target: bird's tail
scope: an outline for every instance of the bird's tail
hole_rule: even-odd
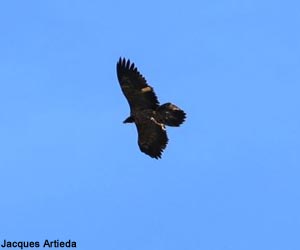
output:
[[[171,103],[166,103],[162,105],[157,109],[158,120],[162,123],[169,126],[173,126],[177,127],[185,121],[186,115],[184,111],[179,108],[175,105]]]

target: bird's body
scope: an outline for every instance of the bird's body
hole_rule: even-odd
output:
[[[166,147],[168,140],[165,125],[172,126],[180,126],[184,121],[186,117],[185,112],[173,104],[167,103],[160,105],[152,87],[148,85],[144,77],[139,72],[132,62],[132,65],[129,60],[120,58],[117,64],[117,75],[122,90],[130,106],[130,116],[123,123],[135,123],[138,131],[138,144],[141,151],[153,158],[160,158],[163,151]]]

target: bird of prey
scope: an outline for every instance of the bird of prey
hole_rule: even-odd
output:
[[[125,123],[135,123],[138,134],[138,144],[141,151],[153,158],[161,158],[162,152],[166,147],[168,140],[165,125],[170,126],[177,127],[184,122],[186,116],[185,112],[170,102],[160,105],[156,95],[152,87],[148,85],[146,80],[138,70],[134,64],[124,58],[120,58],[116,65],[117,75],[122,91],[128,101],[130,108],[130,116],[122,122]]]

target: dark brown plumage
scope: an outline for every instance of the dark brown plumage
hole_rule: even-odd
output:
[[[134,64],[124,58],[120,58],[117,64],[117,76],[122,90],[130,106],[130,116],[123,123],[135,123],[138,131],[138,144],[141,151],[153,158],[160,158],[163,151],[166,147],[168,140],[165,125],[172,126],[180,126],[184,121],[186,117],[185,112],[173,104],[167,103],[160,105],[152,87],[148,85],[145,78],[138,71]]]

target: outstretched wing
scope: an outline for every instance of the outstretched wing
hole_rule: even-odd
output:
[[[137,129],[138,133],[138,143],[140,150],[151,157],[156,159],[161,158],[161,155],[163,151],[166,147],[168,140],[167,134],[165,129],[157,123],[151,120],[147,119],[142,121],[136,122]]]
[[[120,58],[117,64],[117,76],[122,90],[130,106],[131,111],[132,110],[155,109],[158,107],[159,103],[155,93],[154,92],[152,87],[148,85],[145,79],[139,72],[135,66],[134,63],[130,63],[130,60],[126,60],[125,58]]]

